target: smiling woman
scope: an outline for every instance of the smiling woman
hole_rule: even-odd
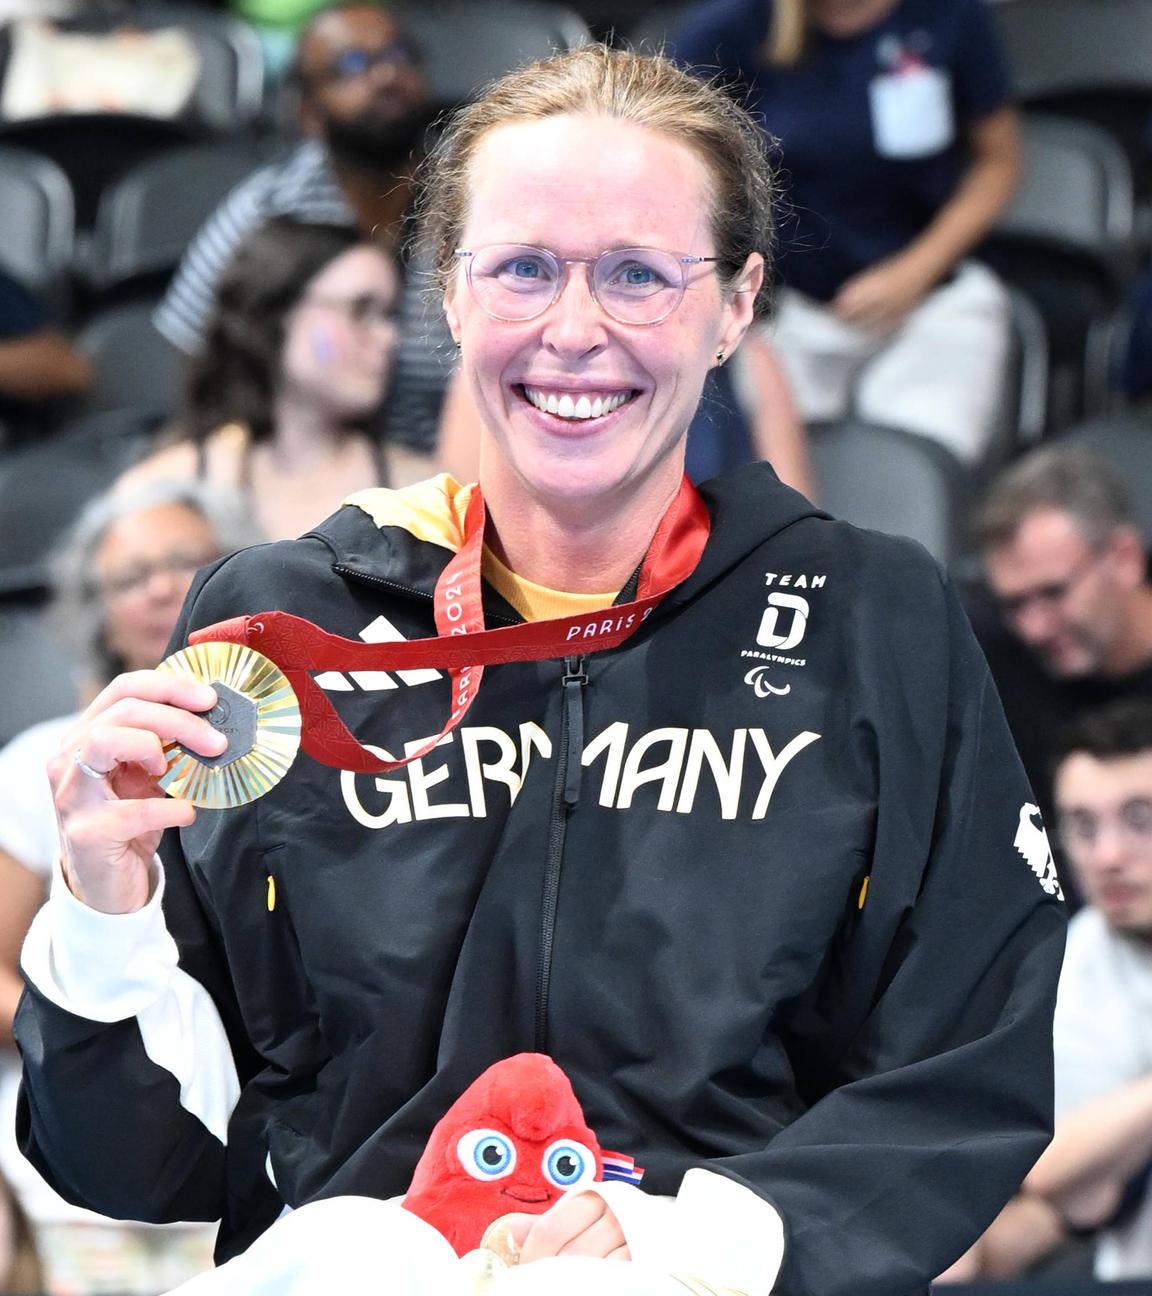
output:
[[[263,800],[225,813],[198,814],[157,792],[164,741],[220,754],[225,740],[199,716],[216,700],[209,687],[160,673],[115,680],[72,730],[50,769],[62,826],[62,883],[26,945],[24,1146],[54,1182],[136,1216],[223,1215],[219,1257],[234,1257],[285,1211],[300,1209],[195,1292],[327,1292],[338,1250],[351,1287],[370,1281],[403,1294],[453,1289],[420,1262],[429,1225],[384,1203],[404,1191],[433,1126],[488,1064],[524,1051],[550,1053],[570,1078],[591,1129],[644,1169],[643,1182],[582,1185],[538,1217],[515,1216],[520,1265],[508,1290],[670,1296],[685,1290],[886,1296],[924,1284],[963,1250],[1023,1176],[1049,1135],[1051,1008],[1062,940],[1062,913],[1012,845],[1029,797],[985,669],[951,589],[926,554],[820,514],[761,464],[697,490],[682,476],[687,427],[709,374],[766,308],[774,181],[753,119],[668,61],[590,46],[509,74],[443,132],[425,175],[425,224],[463,373],[484,423],[480,482],[462,486],[446,477],[404,491],[363,490],[304,539],[237,555],[192,591],[179,638],[290,622],[325,729]],[[326,1245],[319,1269],[286,1272],[279,1237],[323,1232],[355,1196],[354,1252]],[[93,1111],[134,1102],[134,1134],[105,1159]],[[334,759],[328,696],[367,748],[346,734]]]

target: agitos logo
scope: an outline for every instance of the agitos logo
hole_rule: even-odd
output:
[[[783,651],[791,650],[800,644],[805,634],[809,612],[809,605],[806,599],[798,595],[778,591],[768,595],[768,605],[764,612],[755,642],[762,647]]]

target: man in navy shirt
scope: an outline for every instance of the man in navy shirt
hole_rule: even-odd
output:
[[[1017,166],[1016,123],[1006,70],[981,0],[712,0],[690,13],[674,43],[677,58],[704,71],[718,71],[743,85],[766,130],[777,136],[792,214],[781,229],[778,274],[783,287],[773,339],[803,415],[811,421],[856,415],[931,436],[968,463],[978,458],[995,430],[1009,335],[1008,296],[988,270],[963,259],[989,228],[1012,194]]]

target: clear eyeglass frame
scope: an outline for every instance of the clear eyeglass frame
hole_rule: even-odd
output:
[[[566,268],[575,264],[588,267],[588,290],[599,308],[616,322],[635,326],[652,326],[668,318],[682,302],[688,284],[687,267],[718,263],[720,257],[683,254],[645,247],[611,248],[593,257],[561,257],[545,248],[527,244],[492,244],[473,249],[456,248],[454,255],[464,263],[470,291],[487,316],[499,322],[523,323],[540,317],[559,299],[566,282]],[[608,268],[622,269],[630,265],[660,274],[665,284],[655,284],[651,292],[640,291],[649,285],[634,284],[635,292],[620,294],[614,308],[606,279]],[[521,289],[503,288],[493,282],[495,273],[517,259],[528,261],[539,256],[550,277],[540,280],[541,288],[535,289],[529,279]],[[477,274],[476,266],[491,267],[492,273]],[[522,310],[511,309],[519,299],[525,304]],[[653,303],[649,310],[643,309],[645,303]]]

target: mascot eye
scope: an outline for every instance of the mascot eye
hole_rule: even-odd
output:
[[[542,1159],[542,1169],[546,1179],[564,1190],[595,1178],[596,1160],[591,1149],[572,1139],[563,1139],[555,1142],[546,1149]]]
[[[510,1174],[515,1167],[516,1159],[515,1147],[509,1138],[500,1132],[489,1129],[471,1130],[460,1138],[457,1145],[457,1155],[465,1171],[472,1177],[482,1181],[500,1178]]]

